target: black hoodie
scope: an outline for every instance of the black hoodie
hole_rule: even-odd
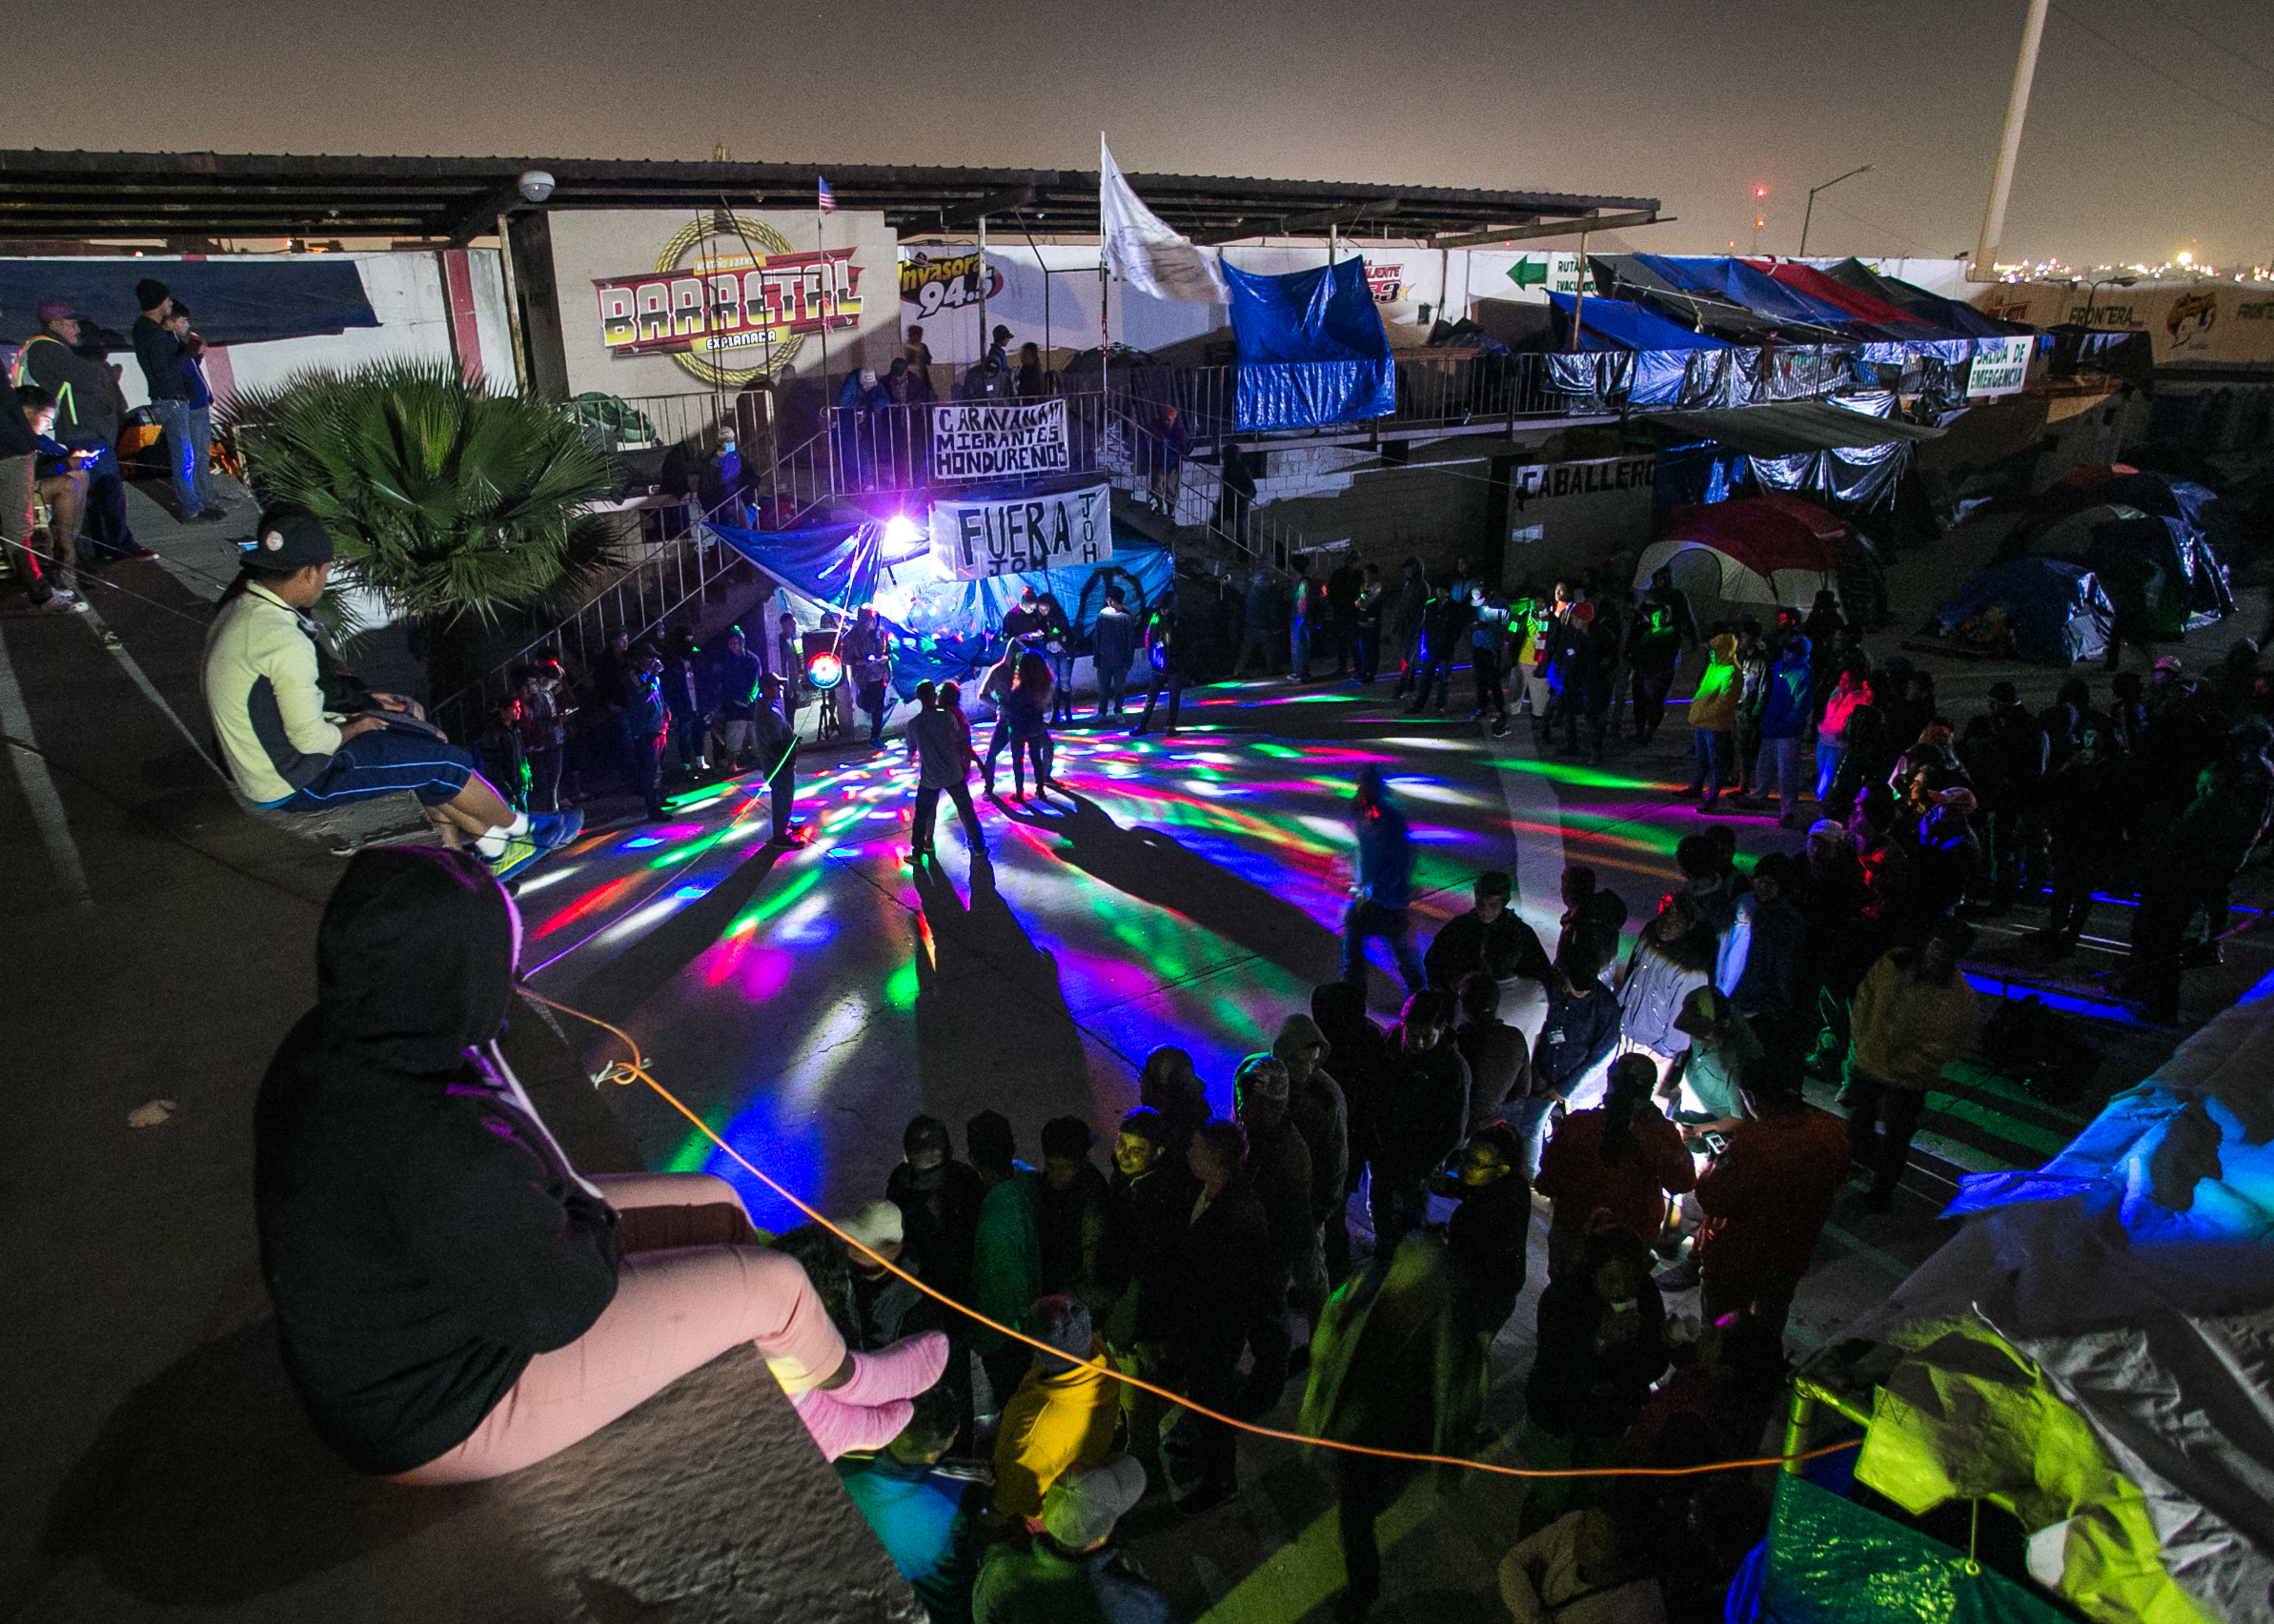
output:
[[[318,1433],[355,1468],[396,1473],[432,1461],[466,1439],[536,1353],[566,1346],[588,1329],[614,1296],[619,1244],[614,1211],[577,1176],[544,1127],[520,1105],[492,1049],[512,1001],[513,934],[505,894],[471,855],[434,849],[373,848],[357,854],[329,902],[318,933],[319,1003],[290,1032],[264,1079],[257,1103],[255,1195],[263,1268],[276,1310],[287,1370]]]

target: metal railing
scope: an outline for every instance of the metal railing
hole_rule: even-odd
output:
[[[457,738],[470,741],[485,731],[492,714],[510,697],[512,670],[531,662],[542,651],[557,651],[573,671],[588,673],[619,632],[636,643],[656,635],[692,608],[699,618],[705,604],[759,575],[741,555],[711,536],[698,521],[685,536],[660,541],[640,541],[619,553],[627,559],[624,570],[542,633],[530,636],[500,658],[491,657],[488,670],[464,688],[435,702],[435,715]]]

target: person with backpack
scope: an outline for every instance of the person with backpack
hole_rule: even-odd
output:
[[[152,559],[158,555],[137,542],[127,520],[124,487],[115,454],[123,404],[109,368],[80,352],[81,323],[68,301],[49,299],[36,306],[40,329],[25,343],[21,355],[24,378],[47,391],[56,403],[55,437],[67,448],[91,454],[83,464],[89,482],[83,523],[87,537],[106,553],[129,559]]]

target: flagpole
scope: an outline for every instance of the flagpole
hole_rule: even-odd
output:
[[[1099,227],[1101,315],[1101,436],[1109,434],[1110,395],[1109,388],[1109,275],[1104,201],[1106,144],[1105,132],[1101,132],[1100,223]]]

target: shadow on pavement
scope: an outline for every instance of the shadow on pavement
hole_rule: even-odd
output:
[[[675,910],[631,946],[613,956],[577,984],[565,1001],[615,1024],[622,1024],[722,935],[761,886],[786,848],[768,844],[743,861],[702,896]],[[586,1041],[572,1034],[572,1043],[581,1050]],[[752,816],[764,816],[761,806]]]
[[[918,989],[914,1009],[921,1095],[926,1111],[942,1115],[958,1128],[970,1113],[1006,1100],[1042,1100],[1054,1103],[1046,1114],[1087,1111],[1089,1103],[1083,1044],[1064,997],[1056,960],[1035,945],[997,888],[991,863],[974,863],[967,903],[940,864],[934,862],[918,865],[914,878],[931,944],[915,944]]]

